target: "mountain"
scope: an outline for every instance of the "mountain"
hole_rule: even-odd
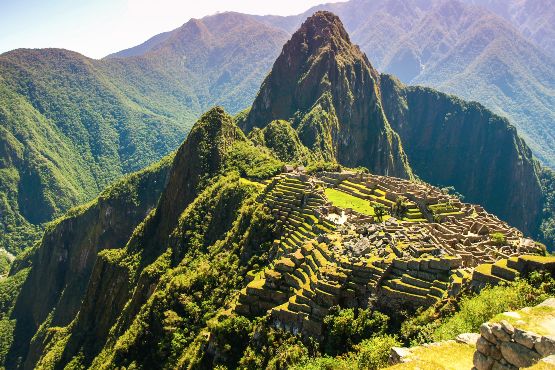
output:
[[[352,43],[338,17],[330,13],[318,12],[307,20],[285,45],[272,70],[264,82],[242,126],[247,133],[255,127],[263,127],[275,120],[288,120],[297,132],[302,143],[324,161],[338,162],[351,167],[364,166],[374,173],[403,177],[412,177],[398,136],[390,127],[383,111],[379,91],[379,74],[372,67],[364,54]]]
[[[543,194],[539,179],[540,167],[533,157],[531,150],[517,134],[516,129],[505,119],[494,114],[477,103],[469,103],[429,88],[405,86],[394,77],[382,74],[381,87],[384,109],[393,129],[399,134],[413,170],[424,181],[445,186],[451,186],[464,195],[466,200],[483,205],[492,212],[531,235],[537,235],[542,216]]]
[[[550,20],[553,16],[553,7],[550,1],[514,1],[510,4],[526,4],[512,7],[503,1],[399,0],[353,0],[348,2],[320,5],[300,15],[291,17],[256,17],[261,21],[291,32],[299,26],[302,20],[317,10],[329,10],[338,15],[343,21],[354,42],[358,44],[379,71],[395,75],[404,83],[424,85],[474,101],[478,101],[496,113],[506,117],[514,124],[542,163],[553,168],[555,161],[554,129],[555,113],[555,59],[552,54],[554,49],[547,44],[544,48],[528,36],[529,32],[498,15],[483,7],[489,4],[498,4],[497,9],[523,9],[517,14],[529,14],[527,22],[534,25],[537,36],[544,35],[544,40],[554,40],[551,36],[553,22],[543,21],[543,16]],[[470,3],[478,3],[484,6],[476,6]],[[522,19],[523,15],[514,15]]]
[[[212,105],[221,104],[235,114],[251,103],[259,84],[287,37],[285,32],[260,23],[247,16],[227,13],[199,20],[192,20],[168,35],[166,39],[147,55],[92,60],[74,52],[55,49],[33,50],[17,50],[0,55],[0,246],[14,253],[32,245],[40,235],[43,225],[75,205],[92,199],[108,184],[124,174],[136,171],[156,161],[176,148],[186,135],[198,115]]]
[[[469,204],[409,175],[411,160],[419,161],[413,168],[417,176],[428,177],[434,165],[451,178],[465,170],[469,187],[481,186],[484,193],[503,199],[520,190],[520,201],[507,201],[519,212],[535,194],[536,168],[530,152],[511,125],[483,107],[426,88],[405,86],[390,76],[376,74],[362,53],[352,43],[336,15],[320,11],[310,17],[283,48],[251,109],[233,117],[218,106],[201,115],[178,150],[164,160],[113,185],[97,199],[70,212],[47,228],[42,241],[15,260],[8,278],[0,281],[0,300],[0,358],[7,369],[76,368],[283,368],[315,356],[339,356],[367,339],[388,340],[385,352],[399,343],[386,333],[397,331],[406,318],[424,321],[409,327],[410,331],[436,330],[429,317],[445,318],[457,311],[461,292],[501,283],[508,297],[486,290],[498,302],[525,304],[553,293],[553,281],[539,275],[531,283],[526,279],[510,282],[528,270],[553,269],[553,259],[545,256],[545,247],[477,205]],[[323,125],[321,120],[310,121],[335,145],[334,129],[351,133],[340,138],[346,141],[371,140],[357,151],[376,154],[367,165],[384,173],[400,157],[408,179],[369,174],[367,170],[341,168],[341,162],[321,163],[332,152],[308,139],[295,121],[324,96],[328,103],[320,108],[320,117],[335,117],[336,126]],[[367,103],[365,121],[355,114],[362,108],[349,99],[349,93]],[[389,158],[374,149],[379,139],[398,140],[398,152],[385,141],[380,146]],[[293,170],[277,157],[288,156],[288,164],[306,163],[307,167]],[[279,95],[281,84],[304,94]],[[474,137],[459,138],[466,128],[476,131]],[[501,157],[508,167],[494,167]],[[406,138],[406,155],[399,149]],[[353,119],[343,120],[350,108]],[[363,135],[364,129],[373,130],[373,135]],[[494,309],[505,310],[504,303]]]
[[[548,0],[527,0],[523,1],[515,0],[510,1],[490,0],[465,0],[465,2],[478,5],[485,7],[506,19],[516,26],[520,33],[532,41],[550,55],[555,58],[555,10],[552,3]]]

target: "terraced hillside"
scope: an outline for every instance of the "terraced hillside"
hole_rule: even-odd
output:
[[[429,185],[394,178],[351,172],[322,172],[311,177],[302,171],[280,175],[270,181],[260,199],[276,218],[281,231],[281,237],[274,241],[272,249],[273,262],[263,269],[249,272],[248,285],[241,291],[234,312],[251,317],[269,314],[276,326],[314,337],[322,336],[323,320],[333,306],[350,307],[379,307],[387,312],[430,306],[448,297],[456,297],[472,280],[475,288],[483,288],[477,282],[485,269],[508,278],[490,279],[489,284],[515,279],[519,272],[506,276],[511,270],[502,266],[515,264],[522,254],[544,254],[543,247],[524,237],[522,233],[501,221],[478,206],[467,204]],[[344,204],[353,204],[352,208],[341,207]]]

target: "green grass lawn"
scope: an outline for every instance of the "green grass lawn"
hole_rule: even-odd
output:
[[[326,188],[325,193],[329,201],[336,206],[343,209],[350,208],[357,212],[367,215],[372,216],[375,214],[372,206],[369,201],[356,197],[335,189],[330,188]],[[388,216],[384,216],[384,220],[385,218]]]
[[[417,347],[414,351],[408,358],[406,363],[396,365],[386,369],[391,370],[425,369],[432,370],[456,370],[471,369],[473,365],[473,355],[476,347],[465,344],[447,342],[436,346],[426,347]]]

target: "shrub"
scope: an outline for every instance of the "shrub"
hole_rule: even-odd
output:
[[[341,309],[335,307],[330,310],[330,314],[324,318],[325,333],[324,334],[324,353],[331,355],[335,355],[344,353],[350,350],[352,346],[360,342],[364,339],[377,335],[383,334],[387,328],[389,319],[388,316],[380,312],[367,310]]]
[[[555,283],[552,278],[546,275],[537,273],[532,273],[529,281],[525,280],[518,280],[508,285],[502,286],[488,287],[484,289],[476,296],[462,298],[459,311],[449,318],[440,326],[435,331],[433,336],[435,340],[441,340],[452,339],[459,334],[469,332],[477,332],[480,325],[500,313],[507,311],[520,309],[524,307],[538,304],[555,293]]]
[[[376,336],[368,340],[364,340],[361,344],[357,346],[358,356],[358,365],[359,369],[366,369],[371,370],[383,368],[387,366],[390,352],[392,347],[400,346],[401,344],[396,337],[388,335],[383,335],[381,336]]]
[[[499,232],[495,232],[490,235],[492,241],[494,245],[496,245],[500,246],[505,244],[506,242],[506,240],[505,235]]]

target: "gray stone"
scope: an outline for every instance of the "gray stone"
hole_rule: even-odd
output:
[[[390,365],[393,365],[404,362],[404,359],[411,354],[411,352],[409,348],[401,347],[392,347],[390,351],[389,362]]]
[[[494,360],[486,356],[478,351],[475,351],[473,359],[473,363],[476,369],[479,370],[491,370],[493,365]]]
[[[496,360],[501,361],[503,364],[504,362],[500,349],[495,346],[491,346],[490,351],[490,357],[491,357]]]
[[[519,369],[509,364],[503,364],[499,362],[495,361],[492,367],[492,370],[517,370]]]
[[[517,328],[516,330],[515,328],[514,341],[530,349],[533,349],[535,344],[540,341],[541,337],[538,335],[534,333],[522,330]]]
[[[487,341],[484,337],[480,336],[477,341],[476,343],[476,347],[477,351],[487,356],[490,356],[492,346],[489,341]]]
[[[509,363],[517,367],[527,367],[531,366],[537,362],[541,357],[538,353],[527,348],[517,343],[511,342],[505,342],[501,344],[501,351],[504,358]]]
[[[506,332],[505,331],[501,325],[501,324],[496,323],[492,325],[491,326],[491,330],[497,339],[503,342],[509,342],[511,339],[511,335]]]
[[[534,349],[541,355],[541,357],[546,357],[555,354],[555,337],[545,336],[541,338],[539,342],[535,343]]]
[[[488,323],[485,323],[481,325],[479,329],[481,336],[482,336],[487,340],[492,343],[497,343],[497,340],[495,336],[493,335],[491,327]]]
[[[464,334],[459,334],[455,339],[456,342],[461,343],[472,345],[474,346],[478,340],[481,336],[477,333],[462,333]]]
[[[504,320],[503,319],[500,323],[502,328],[503,328],[505,332],[506,332],[510,335],[513,335],[515,330],[515,329],[508,321]]]
[[[550,298],[548,299],[547,299],[538,306],[545,306],[555,308],[555,298]]]

